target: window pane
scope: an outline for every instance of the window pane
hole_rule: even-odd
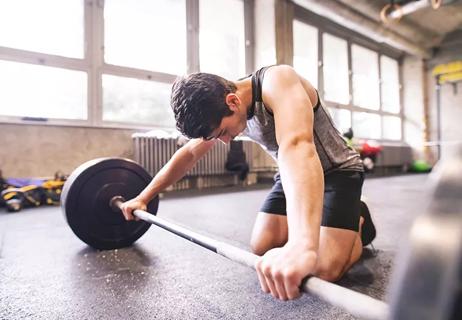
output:
[[[381,56],[380,60],[381,64],[382,90],[382,110],[395,113],[399,113],[400,109],[399,74],[399,69],[398,62],[395,60],[385,56]]]
[[[399,117],[389,116],[383,116],[383,138],[385,139],[396,140],[400,140],[401,138],[401,120]]]
[[[108,121],[138,123],[142,123],[154,126],[174,127],[175,123],[173,113],[170,107],[170,99],[171,85],[168,84],[130,78],[126,78],[109,75],[103,75],[103,120]]]
[[[336,108],[329,108],[329,111],[334,122],[337,128],[342,134],[347,131],[351,126],[351,113],[349,110]]]
[[[199,39],[200,55],[200,70],[203,72],[215,73],[228,79],[235,79],[245,75],[245,36],[244,13],[244,4],[242,0],[200,0],[200,9],[199,13],[200,19]]]
[[[375,110],[379,110],[380,105],[379,86],[378,54],[375,52],[357,45],[352,45],[352,58],[353,80],[353,101],[354,105]]]
[[[318,87],[318,29],[294,19],[293,26],[293,36],[294,50],[293,65],[297,72],[311,82],[313,86]]]
[[[8,116],[52,118],[69,119],[87,119],[87,75],[85,72],[35,65],[3,61],[0,60],[0,86],[1,90],[0,99],[0,114]]]
[[[106,0],[104,12],[105,48],[105,61],[110,64],[119,65],[174,74],[182,74],[186,72],[186,7],[185,0],[139,0],[135,2],[128,0]]]
[[[60,0],[16,0],[12,1],[4,0],[0,0],[0,46],[39,52],[70,57],[83,58],[84,54],[83,46],[84,38],[84,24],[83,11],[84,1],[80,0],[68,0],[64,1]]]
[[[381,136],[381,125],[380,116],[377,114],[373,114],[362,112],[353,112],[353,126],[354,136],[360,138],[364,138],[379,139]]]
[[[343,104],[349,104],[349,81],[348,58],[348,54],[347,41],[333,36],[324,32],[323,37],[323,54],[324,88],[325,92],[324,99],[326,100]]]

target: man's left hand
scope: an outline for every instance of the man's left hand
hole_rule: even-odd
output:
[[[271,293],[273,297],[283,300],[294,299],[300,296],[300,290],[299,286],[304,278],[313,272],[317,262],[317,252],[297,242],[289,243],[280,248],[275,248],[268,251],[256,261],[255,266],[262,290],[267,293]]]

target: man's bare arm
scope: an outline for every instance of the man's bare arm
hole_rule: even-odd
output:
[[[188,171],[192,169],[199,159],[207,153],[212,148],[215,143],[213,140],[209,141],[201,139],[192,139],[179,149],[175,153],[172,157],[155,176],[151,182],[140,194],[137,198],[142,200],[148,202],[157,194],[169,186],[180,180],[181,178],[185,176]]]
[[[297,73],[290,66],[278,66],[268,70],[265,76],[263,95],[264,100],[268,103],[274,113],[276,128],[276,137],[279,145],[278,158],[278,163],[287,202],[287,212],[289,232],[289,242],[296,241],[305,245],[315,251],[318,249],[324,185],[323,173],[320,161],[315,148],[313,134],[313,121],[314,117],[313,108],[307,93],[303,86]]]
[[[136,197],[126,202],[122,206],[122,212],[127,220],[133,220],[132,210],[139,209],[146,210],[146,204],[148,203],[160,192],[176,182],[186,175],[187,172],[192,169],[199,159],[203,157],[214,145],[216,141],[214,140],[192,139],[179,149],[175,153],[172,157],[155,176],[146,188]]]

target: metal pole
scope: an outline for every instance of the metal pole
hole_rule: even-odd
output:
[[[442,132],[441,115],[441,89],[440,78],[439,74],[436,78],[436,96],[437,126],[437,141],[441,141]],[[439,161],[441,158],[441,145],[438,145],[437,148],[438,157],[437,158]]]
[[[313,294],[332,305],[343,309],[354,316],[362,319],[383,320],[389,318],[389,306],[384,302],[324,280],[311,276],[304,280],[300,290],[306,293]],[[220,241],[204,236],[142,210],[134,210],[133,214],[140,219],[157,226],[231,260],[255,269],[255,263],[258,256],[245,250],[241,249]],[[111,199],[110,207],[114,208],[119,208],[123,202],[122,198],[117,196]]]

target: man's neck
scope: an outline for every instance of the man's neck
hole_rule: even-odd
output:
[[[239,97],[241,99],[242,105],[245,109],[246,114],[247,113],[252,103],[252,82],[250,77],[245,79],[234,82],[237,88],[236,93]]]

